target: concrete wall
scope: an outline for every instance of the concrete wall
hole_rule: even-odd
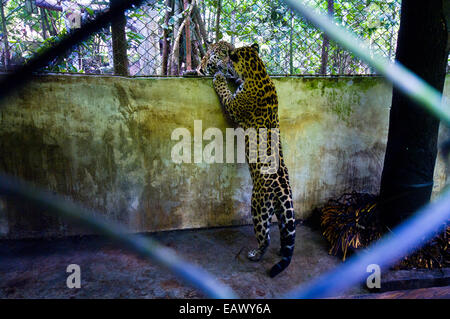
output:
[[[7,107],[0,109],[0,170],[16,175],[75,200],[109,218],[127,224],[134,232],[244,224],[250,222],[249,202],[251,194],[251,184],[246,164],[176,164],[171,159],[171,149],[178,142],[171,140],[172,130],[182,127],[189,129],[193,136],[194,120],[202,120],[203,130],[209,127],[218,127],[224,131],[229,126],[224,117],[210,79],[164,78],[134,78],[78,76],[47,76],[37,78],[28,86],[6,101]],[[297,216],[304,219],[313,208],[345,192],[355,191],[377,193],[384,157],[392,87],[381,78],[348,77],[344,78],[276,78],[275,83],[278,90],[282,140],[286,160],[290,173]],[[0,204],[0,235],[11,238],[58,235],[82,234],[85,230],[43,213],[35,214],[35,208],[2,200]],[[439,190],[445,182],[446,175],[444,167],[440,161],[436,170],[435,189]],[[450,97],[450,88],[447,84],[445,94]]]

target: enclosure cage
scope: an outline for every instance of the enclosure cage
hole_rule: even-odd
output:
[[[49,72],[100,74],[116,74],[136,76],[179,76],[186,70],[195,69],[206,52],[208,44],[223,40],[238,46],[255,42],[259,43],[262,56],[270,75],[363,75],[372,74],[376,71],[351,53],[343,49],[303,18],[295,15],[282,0],[148,0],[139,7],[126,11],[126,22],[105,28],[76,46],[70,56],[57,58],[42,71]],[[2,0],[1,5],[1,52],[0,71],[10,71],[27,61],[34,53],[42,51],[63,36],[111,5],[111,1],[93,0]],[[394,60],[399,22],[400,0],[309,0],[305,2],[319,11],[327,13],[343,25],[351,29],[360,37],[365,40],[373,51]],[[127,37],[124,43],[113,41],[114,37],[123,34]],[[120,59],[120,51],[125,53]]]
[[[36,64],[27,70],[27,62],[54,50],[65,40],[72,41],[74,48],[69,56],[60,55],[38,71],[62,73],[105,74],[141,76],[180,76],[184,71],[196,68],[210,43],[225,40],[237,46],[254,42],[259,42],[262,56],[271,75],[369,75],[375,73],[375,69],[359,59],[354,50],[345,50],[327,37],[330,32],[324,33],[288,8],[284,1],[261,1],[218,0],[210,1],[185,0],[145,1],[143,5],[126,11],[125,16],[113,23],[112,27],[105,27],[99,32],[88,32],[90,38],[82,42],[70,38],[78,29],[82,29],[92,20],[97,19],[118,0],[110,2],[80,0],[76,1],[44,0],[2,0],[1,5],[1,41],[2,45],[0,69],[5,72],[12,72],[4,78],[11,79],[12,86],[19,86],[25,83],[13,83],[22,73],[29,76]],[[100,232],[116,238],[132,250],[157,261],[210,296],[217,297],[235,297],[231,292],[214,283],[206,274],[191,268],[183,261],[169,254],[155,242],[129,236],[118,226],[114,228],[108,223],[89,218],[90,211],[84,211],[78,207],[5,178],[0,178],[0,193],[17,194],[64,216],[74,218]],[[314,7],[316,12],[326,13],[342,25],[350,29],[367,43],[370,54],[378,54],[393,61],[399,24],[400,0],[368,1],[311,0],[304,2]],[[430,235],[432,228],[447,218],[450,198],[447,192],[430,207],[425,207],[421,213],[394,236],[382,242],[368,255],[344,266],[320,280],[310,290],[309,296],[299,289],[286,297],[322,296],[327,282],[336,283],[336,288],[350,284],[341,282],[345,277],[355,281],[365,273],[355,266],[368,263],[369,258],[380,258],[386,265],[403,252],[418,244],[419,238]],[[441,95],[428,89],[415,75],[393,64],[376,65],[394,84],[403,89],[448,124],[450,120],[450,113],[442,108]],[[413,81],[418,93],[409,90],[408,83]],[[385,70],[390,68],[398,67],[393,73]]]

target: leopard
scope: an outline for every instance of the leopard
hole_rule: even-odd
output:
[[[227,80],[220,67],[215,68],[208,65],[209,70],[215,70],[213,85],[226,114],[237,127],[255,132],[264,129],[269,133],[265,135],[247,134],[245,144],[246,160],[248,164],[253,187],[251,198],[251,211],[253,227],[258,246],[248,252],[248,259],[252,261],[260,261],[268,249],[270,242],[270,226],[273,215],[275,214],[280,233],[280,241],[281,247],[278,254],[283,258],[268,271],[269,276],[273,278],[287,268],[291,262],[293,255],[295,243],[296,224],[292,193],[287,167],[284,160],[279,133],[278,98],[275,86],[267,71],[264,63],[259,54],[259,44],[254,44],[237,48],[225,47],[226,52],[216,56],[226,56],[232,64],[233,73],[238,77],[241,83],[233,93],[230,89]],[[265,149],[266,149],[270,142],[269,151],[255,161],[255,153],[262,155],[254,150]],[[276,167],[268,166],[268,159],[278,161]]]

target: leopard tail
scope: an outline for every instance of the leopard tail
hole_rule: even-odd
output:
[[[284,242],[283,247],[282,245],[281,251],[282,259],[270,269],[269,274],[270,277],[272,278],[276,276],[288,267],[291,261],[293,255],[294,247],[294,239],[296,238],[291,235],[290,238],[281,238],[282,242]],[[290,242],[285,242],[288,241]]]

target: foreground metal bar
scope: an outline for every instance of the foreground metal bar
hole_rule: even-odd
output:
[[[336,24],[334,20],[323,14],[316,13],[313,9],[298,0],[283,0],[288,6],[300,15],[304,17],[318,28],[325,32],[329,37],[376,69],[379,73],[384,75],[398,88],[415,100],[423,105],[426,109],[445,122],[446,125],[450,125],[450,106],[445,106],[440,93],[412,72],[398,62],[392,63],[387,59],[376,54],[367,47],[365,43],[344,28]]]
[[[26,200],[33,204],[46,209],[51,213],[57,216],[62,216],[89,228],[95,232],[109,237],[143,257],[155,262],[169,270],[182,280],[206,294],[209,298],[233,299],[237,297],[231,289],[218,281],[206,271],[185,261],[177,256],[172,250],[161,245],[156,241],[148,237],[130,234],[125,227],[98,217],[98,213],[83,208],[59,196],[38,189],[25,182],[19,180],[10,176],[0,173],[0,195],[4,195],[15,198],[19,201]]]

